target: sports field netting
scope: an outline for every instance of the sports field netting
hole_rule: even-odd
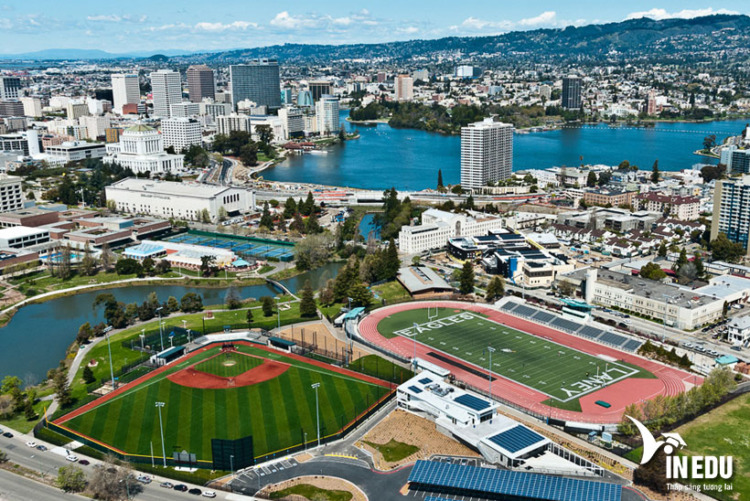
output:
[[[631,377],[652,378],[651,374],[631,365],[620,362],[610,362],[539,337],[510,328],[490,320],[478,313],[450,308],[440,308],[436,320],[429,322],[426,308],[397,312],[380,321],[376,329],[387,338],[398,335],[413,339],[415,335],[418,342],[483,368],[487,370],[489,363],[489,345],[496,350],[492,355],[492,372],[538,391],[560,402],[570,402],[614,382]]]
[[[202,389],[178,385],[169,380],[167,376],[196,364],[209,364],[223,359],[218,346],[190,359],[176,362],[174,367],[64,423],[70,429],[128,453],[149,456],[152,442],[160,457],[161,443],[158,413],[154,402],[165,402],[162,412],[165,448],[169,456],[173,449],[196,453],[198,460],[211,460],[211,438],[234,439],[252,435],[255,457],[283,451],[302,444],[306,433],[309,442],[317,439],[315,392],[310,385],[319,382],[321,437],[337,432],[389,392],[388,388],[345,374],[249,346],[237,345],[239,351],[291,365],[281,376],[253,385],[220,389]],[[232,354],[245,359],[254,360],[241,354]]]

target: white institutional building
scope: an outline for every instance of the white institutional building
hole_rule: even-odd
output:
[[[105,187],[107,201],[114,201],[117,210],[125,213],[142,214],[165,218],[174,218],[186,220],[200,220],[203,209],[208,211],[213,221],[218,221],[219,208],[224,207],[228,213],[247,211],[255,207],[254,192],[245,189],[190,183],[173,182],[134,178],[127,178]]]
[[[487,118],[483,121],[472,123],[461,129],[461,186],[465,189],[477,189],[487,185],[488,181],[494,182],[511,177],[513,158],[513,137],[514,129],[513,125],[495,121],[491,118]]]
[[[437,209],[429,209],[422,214],[422,224],[415,226],[403,226],[399,234],[399,250],[405,253],[412,254],[434,249],[439,249],[446,246],[450,238],[454,238],[481,235],[485,235],[491,230],[496,230],[504,227],[504,220],[499,217],[476,213],[476,217],[442,211]]]
[[[186,118],[182,117],[178,118],[172,118],[161,120],[161,130],[165,148],[174,147],[175,151],[180,152],[187,150],[190,146],[194,145],[201,146],[201,133],[202,127],[200,121],[194,118]]]
[[[322,135],[333,135],[338,133],[340,128],[339,113],[339,98],[329,95],[323,95],[315,105],[316,111],[318,132]]]
[[[148,172],[152,174],[177,173],[183,169],[183,155],[177,155],[169,154],[164,151],[164,140],[157,130],[142,124],[138,124],[125,130],[120,137],[120,142],[106,145],[108,154],[103,160],[108,163],[116,162],[126,168],[130,168],[135,173],[143,173]]]

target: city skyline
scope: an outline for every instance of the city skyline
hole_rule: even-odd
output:
[[[475,0],[437,9],[425,2],[413,2],[406,5],[389,0],[361,9],[352,9],[351,4],[336,0],[326,2],[312,11],[296,1],[253,5],[251,10],[240,0],[228,0],[221,11],[206,15],[195,1],[182,2],[179,7],[136,0],[125,6],[111,7],[89,0],[78,1],[74,9],[46,0],[31,4],[0,3],[0,54],[24,53],[55,48],[99,49],[116,54],[145,51],[166,51],[201,52],[289,43],[341,44],[440,38],[450,36],[490,35],[513,31],[607,23],[642,17],[658,19],[695,17],[714,14],[748,14],[750,10],[732,5],[708,4],[698,1],[631,2],[625,5],[602,5],[587,1],[564,5],[545,0],[526,4],[486,4]],[[102,36],[107,36],[112,45],[102,44]]]

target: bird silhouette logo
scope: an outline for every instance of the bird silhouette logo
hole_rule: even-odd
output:
[[[649,462],[663,445],[665,454],[671,454],[676,451],[686,447],[687,445],[678,433],[662,433],[663,440],[656,440],[650,431],[641,422],[630,416],[625,416],[633,422],[641,434],[643,441],[643,453],[640,464],[643,465]]]

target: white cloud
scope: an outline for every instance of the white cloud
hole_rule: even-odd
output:
[[[249,29],[257,29],[258,25],[257,23],[245,21],[234,21],[234,22],[226,24],[219,22],[209,23],[211,22],[201,22],[196,24],[194,28],[199,31],[219,32],[228,31],[241,31]]]
[[[289,29],[293,29],[308,28],[317,26],[320,21],[317,17],[291,16],[288,11],[284,11],[277,14],[270,22],[271,25],[282,28]]]
[[[97,15],[93,16],[87,16],[87,21],[102,22],[118,22],[122,20],[121,16],[113,15]]]
[[[418,32],[419,32],[419,28],[418,28],[414,26],[409,26],[402,28],[398,29],[398,32],[405,34],[414,34]]]
[[[513,28],[513,22],[505,20],[499,21],[491,21],[480,19],[474,17],[470,17],[462,22],[460,26],[452,26],[451,29],[455,31],[461,28],[475,31],[494,30],[507,30]]]
[[[739,14],[739,12],[726,9],[723,8],[715,10],[710,7],[709,8],[699,9],[686,9],[679,11],[670,13],[666,9],[660,8],[653,8],[647,11],[634,12],[628,15],[625,19],[627,20],[647,17],[656,20],[660,20],[673,18],[686,19],[691,19],[697,17],[707,16],[717,14]]]
[[[543,25],[550,26],[554,26],[557,24],[556,15],[556,11],[546,11],[535,17],[523,19],[518,22],[518,26],[529,26],[533,27]]]

